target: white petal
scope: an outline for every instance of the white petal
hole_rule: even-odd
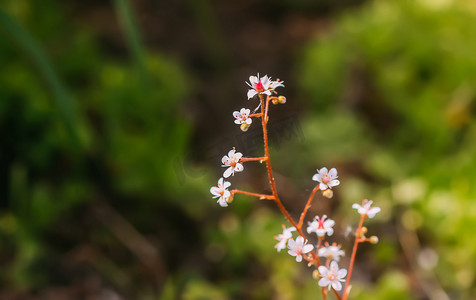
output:
[[[301,255],[297,255],[296,257],[296,261],[299,262],[303,261],[302,260],[302,256]]]
[[[332,168],[329,172],[329,176],[331,176],[331,178],[337,178],[337,172],[336,168]]]
[[[328,236],[332,236],[334,232],[335,231],[331,228],[327,229],[327,234]]]
[[[236,152],[234,156],[237,161],[243,156],[243,154],[239,152]]]
[[[257,76],[250,76],[249,78],[249,82],[253,85],[257,83],[259,82],[257,81],[259,81]]]
[[[322,265],[318,267],[318,270],[321,275],[322,276],[326,276],[328,274],[328,270],[324,265],[323,267]]]
[[[314,246],[310,244],[308,244],[304,246],[302,251],[304,252],[302,253],[307,253],[313,250]]]
[[[318,283],[319,285],[319,286],[323,287],[327,287],[330,283],[328,279],[324,277],[320,279]]]
[[[240,112],[236,111],[233,112],[233,117],[238,118],[240,116]]]
[[[228,157],[230,157],[230,158],[234,156],[236,150],[234,149],[230,150],[228,153]]]
[[[328,169],[325,167],[324,167],[319,170],[319,174],[323,175],[324,174],[328,174]]]
[[[228,205],[227,200],[226,202],[226,198],[222,197],[216,202],[221,206],[223,207],[227,207]]]
[[[244,168],[242,164],[241,163],[237,163],[235,166],[234,170],[237,172],[239,172],[243,171]]]
[[[223,194],[223,197],[228,198],[232,195],[231,194],[228,190],[225,190]]]
[[[296,256],[296,253],[292,250],[288,250],[288,254],[292,256]],[[289,247],[289,244],[288,245]]]
[[[221,162],[222,160],[222,164],[227,165],[228,160],[229,160],[228,156],[223,156]]]
[[[223,186],[225,189],[231,186],[231,183],[227,181],[224,181]]]
[[[324,191],[325,190],[327,189],[327,185],[321,182],[319,185],[320,190]]]
[[[313,181],[320,181],[319,178],[319,174],[314,174],[312,178]]]
[[[332,286],[336,291],[340,291],[342,288],[342,284],[338,281],[334,281],[332,282]]]
[[[233,172],[233,167],[229,167],[223,174],[223,177],[226,178],[230,177],[230,176]]]
[[[217,188],[219,187],[214,187],[216,186],[210,188],[210,193],[214,195],[216,197],[213,197],[213,198],[221,196],[219,193],[220,191],[221,190]]]
[[[296,239],[296,244],[303,245],[304,243],[304,238],[302,236],[298,236]]]
[[[347,274],[347,270],[345,269],[340,269],[337,273],[337,277],[340,279],[344,278]]]
[[[339,268],[337,262],[333,261],[332,261],[330,265],[330,269],[329,267],[330,272],[331,272],[335,274],[338,272]]]
[[[336,179],[332,180],[327,184],[330,188],[331,187],[336,186],[340,184],[340,181]]]
[[[357,204],[353,204],[352,207],[354,209],[358,209],[358,210],[362,208],[361,205]]]
[[[253,89],[250,89],[247,93],[248,100],[252,98],[257,94],[259,93],[257,92]]]
[[[221,177],[218,181],[218,185],[221,186],[225,185],[222,183],[224,183],[224,179],[222,178]]]
[[[252,119],[251,118],[247,118],[245,122],[246,124],[250,125],[252,123]]]

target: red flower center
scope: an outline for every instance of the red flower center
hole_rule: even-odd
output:
[[[260,82],[262,81],[257,81],[259,82],[255,84],[255,90],[260,93],[264,92],[265,90],[262,83]]]

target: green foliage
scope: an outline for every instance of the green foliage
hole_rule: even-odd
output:
[[[476,190],[471,183],[476,181],[475,131],[476,125],[474,106],[476,91],[476,40],[473,34],[476,30],[476,15],[465,2],[437,4],[430,1],[374,1],[357,11],[342,15],[331,32],[310,45],[303,61],[302,79],[303,88],[311,97],[314,109],[313,115],[322,120],[337,114],[351,114],[351,118],[363,121],[365,136],[362,142],[353,141],[354,153],[358,153],[360,163],[370,178],[375,200],[393,201],[394,205],[393,215],[403,227],[419,233],[423,244],[436,250],[440,259],[435,271],[444,288],[458,292],[461,297],[468,297],[464,290],[474,288],[475,270],[476,243],[470,233],[475,226]],[[332,126],[322,141],[330,138],[345,127],[344,123]],[[348,163],[355,163],[355,156],[347,158]],[[341,152],[339,143],[335,143],[336,153]],[[346,127],[351,137],[355,129]],[[349,143],[349,139],[341,139],[342,145]],[[392,299],[380,294],[377,298]],[[455,279],[454,273],[463,275]]]

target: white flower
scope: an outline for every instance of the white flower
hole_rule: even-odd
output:
[[[308,222],[309,226],[308,225],[307,232],[310,233],[314,232],[320,237],[322,237],[326,235],[330,236],[332,235],[334,231],[332,227],[335,225],[335,221],[331,219],[326,220],[327,216],[323,214],[322,218],[320,218],[316,216],[312,222]]]
[[[377,213],[381,211],[382,210],[378,207],[371,207],[373,201],[365,199],[362,205],[357,204],[353,204],[352,207],[352,208],[357,209],[358,213],[362,215],[366,215],[370,218],[373,218]]]
[[[247,94],[249,100],[257,94],[262,94],[271,95],[275,88],[280,87],[284,87],[284,85],[282,81],[272,81],[271,78],[266,75],[263,77],[259,78],[259,74],[256,76],[250,76],[249,79],[250,83],[246,82],[246,83],[250,88]]]
[[[330,259],[330,260],[334,260],[338,262],[341,256],[342,258],[345,254],[343,250],[341,250],[341,246],[334,243],[332,245],[328,245],[328,244],[324,247],[323,247],[318,250],[318,254],[320,257],[324,257]]]
[[[333,167],[329,172],[327,168],[323,167],[312,177],[312,180],[315,181],[319,182],[319,188],[323,191],[334,186],[340,185],[340,181],[335,178],[338,178],[337,174],[337,170]]]
[[[246,124],[250,125],[252,123],[252,119],[250,118],[249,117],[250,113],[250,109],[241,108],[241,110],[239,111],[235,111],[234,110],[233,115],[236,119],[234,122],[236,123],[234,124]]]
[[[222,159],[223,167],[229,167],[225,171],[223,175],[224,178],[228,178],[230,175],[234,175],[234,172],[239,172],[243,171],[244,167],[243,166],[239,161],[243,155],[241,154],[243,153],[237,152],[235,154],[235,149],[233,149],[228,152],[228,156],[224,155]]]
[[[343,279],[347,274],[347,269],[340,269],[336,261],[332,261],[329,269],[323,265],[318,268],[321,278],[318,283],[322,288],[327,286],[329,290],[333,288],[337,291],[341,291],[342,287],[341,281],[342,282],[346,281]]]
[[[291,250],[288,250],[288,254],[293,255],[291,256],[296,256],[296,261],[301,263],[302,259],[302,255],[309,252],[314,248],[313,245],[307,243],[302,236],[298,236],[300,237],[297,237],[295,242],[291,237],[288,242],[288,248]]]
[[[222,178],[221,177],[218,181],[218,186],[215,186],[210,188],[210,192],[214,195],[213,198],[219,198],[217,202],[220,206],[225,207],[229,206],[228,205],[227,201],[231,194],[227,189],[231,184],[230,182],[226,181]]]
[[[286,248],[286,244],[289,239],[292,238],[292,233],[290,233],[296,230],[296,228],[295,227],[291,227],[287,228],[283,225],[283,233],[276,236],[274,238],[279,241],[275,246],[275,247],[279,253],[282,249]]]

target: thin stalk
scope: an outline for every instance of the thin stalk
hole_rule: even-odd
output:
[[[253,161],[265,161],[269,158],[265,157],[258,157],[252,158],[242,157],[240,160],[240,162]]]
[[[249,192],[235,189],[230,191],[232,197],[233,196],[237,193],[242,194],[259,197],[260,199],[264,199],[273,200],[274,198],[274,196],[273,195],[269,195],[256,193]]]
[[[361,238],[360,238],[362,226],[367,215],[363,214],[362,214],[358,228],[356,230],[356,236],[350,261],[348,274],[347,277],[344,291],[345,291],[344,295],[342,299],[345,300],[347,299],[348,295],[347,289],[349,285],[352,274],[353,268],[355,261],[356,254],[359,242],[361,242]]]
[[[283,214],[288,220],[297,230],[302,236],[304,236],[301,230],[285,208],[279,198],[277,192],[276,188],[273,174],[270,161],[268,137],[267,128],[267,114],[265,114],[264,98],[263,98],[262,94],[259,94],[261,105],[261,113],[263,114],[262,121],[263,135],[264,143],[265,157],[267,158],[266,162],[268,174],[270,185],[275,202]]]
[[[308,210],[311,206],[311,203],[313,199],[315,194],[319,189],[319,183],[313,190],[306,204],[299,220],[298,227],[300,228],[302,227],[305,216]]]

